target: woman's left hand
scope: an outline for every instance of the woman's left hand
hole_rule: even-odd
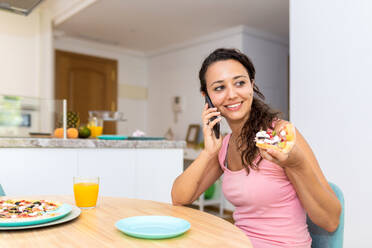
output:
[[[269,149],[259,148],[260,153],[263,158],[279,165],[284,168],[285,167],[296,167],[301,166],[304,164],[303,162],[305,158],[303,153],[295,138],[294,143],[294,144],[291,150],[287,153],[282,152],[274,149]],[[279,122],[278,122],[275,127],[275,131],[280,134],[280,130],[289,122],[283,120]],[[294,126],[295,131],[297,137],[297,130]]]

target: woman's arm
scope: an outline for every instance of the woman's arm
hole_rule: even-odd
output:
[[[198,157],[180,176],[176,178],[172,188],[172,199],[173,205],[183,205],[190,204],[196,200],[201,194],[221,176],[223,172],[218,163],[217,157],[211,157],[203,150]]]
[[[303,136],[296,129],[296,143],[292,149],[287,155],[275,150],[260,151],[264,158],[278,164],[283,167],[289,179],[293,185],[302,204],[311,220],[316,224],[329,232],[333,232],[337,229],[341,212],[341,205],[335,194],[326,179],[322,172],[314,154]],[[280,122],[279,127],[283,125],[283,122]]]
[[[212,130],[213,126],[221,120],[220,115],[216,108],[208,108],[208,104],[205,104],[202,115],[204,140],[205,148],[197,158],[181,175],[177,177],[173,185],[171,194],[172,196],[172,201],[174,205],[181,205],[190,204],[194,201],[213,183],[221,176],[223,172],[219,165],[218,158],[218,154],[222,144],[222,139],[221,135],[218,140]],[[212,121],[209,121],[213,116],[218,117]]]

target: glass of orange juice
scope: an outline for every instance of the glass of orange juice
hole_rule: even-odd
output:
[[[102,135],[103,129],[103,120],[100,118],[94,117],[90,117],[89,120],[88,127],[91,131],[91,137],[95,138],[101,135]]]
[[[88,209],[96,207],[99,189],[99,177],[97,176],[88,177],[82,176],[77,176],[73,177],[73,185],[75,201],[76,205],[80,208],[84,209]]]
[[[92,126],[90,127],[91,133],[91,137],[97,137],[101,135],[102,135],[103,129],[103,127],[101,126]]]

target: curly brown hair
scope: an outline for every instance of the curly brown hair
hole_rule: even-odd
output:
[[[248,120],[245,123],[238,138],[238,148],[241,153],[241,162],[249,175],[250,168],[258,170],[259,164],[262,160],[261,156],[257,164],[253,162],[258,153],[258,149],[255,145],[254,139],[257,132],[261,130],[266,130],[273,127],[272,124],[274,120],[279,119],[281,113],[272,109],[263,101],[265,98],[258,88],[257,84],[254,84],[253,91],[254,91],[254,95]],[[237,49],[218,48],[214,51],[205,59],[199,72],[200,87],[200,91],[207,94],[205,75],[209,66],[217,61],[230,60],[230,59],[235,60],[242,64],[246,69],[252,83],[255,78],[255,69],[253,64],[248,57]]]

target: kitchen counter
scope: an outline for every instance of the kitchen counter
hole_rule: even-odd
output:
[[[91,175],[100,176],[100,195],[133,198],[171,203],[171,191],[174,179],[183,172],[183,150],[186,141],[148,140],[119,140],[75,139],[35,138],[0,138],[0,149],[1,165],[0,181],[7,195],[38,195],[61,194],[72,194],[72,177],[78,175],[87,176]],[[27,184],[27,190],[24,189]]]
[[[186,145],[185,141],[152,140],[109,140],[87,139],[71,139],[49,138],[0,138],[0,148],[129,148],[133,149],[138,148],[144,149],[148,148],[155,149],[183,149]]]

